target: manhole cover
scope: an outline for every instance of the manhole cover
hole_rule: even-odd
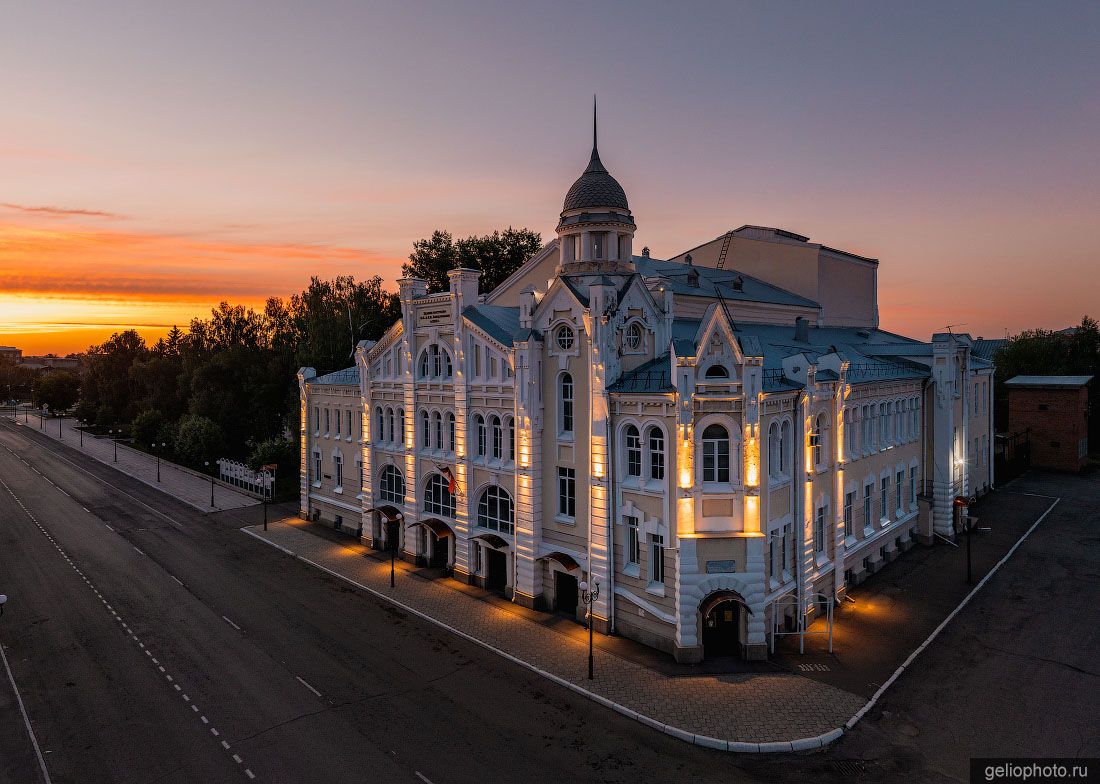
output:
[[[858,760],[837,760],[832,763],[836,772],[846,776],[862,776],[866,771],[864,763]]]

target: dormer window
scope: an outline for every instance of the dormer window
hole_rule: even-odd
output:
[[[626,351],[637,351],[641,349],[643,344],[643,333],[641,324],[637,322],[632,322],[626,329],[623,335],[623,346]]]
[[[729,379],[729,372],[727,368],[721,365],[715,364],[707,368],[704,375],[706,379],[715,379],[722,380]]]
[[[569,351],[574,347],[575,341],[575,332],[568,326],[562,325],[556,332],[555,338],[557,347],[563,351]]]

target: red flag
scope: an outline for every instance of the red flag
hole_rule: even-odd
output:
[[[457,486],[457,481],[449,467],[443,467],[441,470],[443,475],[448,481],[448,490],[453,496],[456,492]]]

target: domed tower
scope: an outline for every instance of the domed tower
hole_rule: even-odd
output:
[[[602,164],[598,151],[596,107],[594,102],[593,121],[593,148],[588,166],[567,192],[557,230],[560,243],[559,272],[566,274],[575,273],[610,273],[635,271],[631,259],[633,238],[636,228],[624,189]]]

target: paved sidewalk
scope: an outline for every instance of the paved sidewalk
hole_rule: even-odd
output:
[[[630,717],[689,742],[730,751],[788,751],[823,746],[838,738],[846,721],[864,705],[864,698],[823,683],[783,672],[672,677],[604,650],[597,650],[594,681],[586,679],[587,647],[584,642],[467,594],[443,581],[425,580],[401,569],[395,589],[389,587],[390,563],[362,556],[372,551],[358,545],[337,543],[309,532],[308,524],[294,517],[270,524],[267,532],[257,525],[242,530],[300,559],[390,601]]]
[[[258,505],[258,500],[233,488],[214,483],[214,507],[211,506],[211,483],[209,478],[193,473],[165,460],[160,461],[160,482],[157,482],[157,462],[156,457],[134,449],[120,442],[117,449],[117,463],[115,459],[115,447],[109,438],[84,433],[81,447],[81,434],[75,427],[73,418],[47,418],[43,421],[32,412],[27,423],[22,415],[16,420],[18,425],[28,427],[78,450],[93,458],[178,499],[201,511],[207,512]],[[59,421],[61,426],[59,437]]]

